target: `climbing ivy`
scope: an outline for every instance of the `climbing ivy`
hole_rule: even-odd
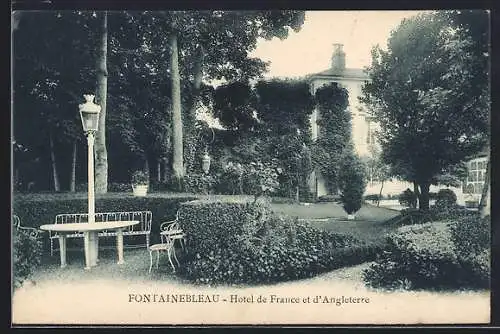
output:
[[[351,117],[348,108],[348,91],[336,83],[332,83],[318,89],[315,94],[316,105],[319,115],[317,123],[319,127],[318,138],[312,146],[312,151],[311,158],[313,166],[322,174],[326,182],[326,186],[330,193],[336,193],[338,189],[339,169],[341,165],[343,152],[352,140],[351,131]]]

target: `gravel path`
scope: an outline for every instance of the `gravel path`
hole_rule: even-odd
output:
[[[12,310],[14,324],[111,324],[118,325],[205,324],[422,324],[489,323],[490,305],[489,292],[432,293],[428,292],[380,292],[368,290],[361,281],[361,272],[368,264],[357,266],[338,270],[309,279],[272,285],[247,288],[213,287],[196,287],[180,283],[166,276],[159,280],[152,280],[144,276],[129,280],[111,277],[101,278],[83,275],[78,278],[61,276],[57,279],[49,275],[19,289],[14,292]],[[172,301],[175,296],[178,302]]]

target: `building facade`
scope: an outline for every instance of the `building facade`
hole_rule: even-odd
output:
[[[355,149],[359,156],[368,156],[370,144],[374,144],[375,138],[374,133],[377,126],[366,113],[358,99],[360,96],[363,83],[368,80],[368,76],[362,69],[356,68],[346,68],[345,63],[346,55],[341,44],[333,44],[333,52],[331,60],[331,67],[327,70],[307,76],[307,79],[313,96],[319,88],[334,82],[347,89],[349,96],[349,104],[348,108],[351,115],[352,133],[352,137]],[[320,172],[316,170],[311,176],[309,187],[312,192],[318,197],[328,194],[324,179]],[[310,118],[312,135],[312,139],[316,140],[319,133],[319,126],[318,122],[321,118],[319,111],[315,109]]]

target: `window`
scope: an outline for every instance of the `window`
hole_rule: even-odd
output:
[[[465,193],[480,195],[482,191],[485,179],[486,167],[487,164],[485,158],[480,158],[469,162],[468,167],[467,179],[464,185]]]

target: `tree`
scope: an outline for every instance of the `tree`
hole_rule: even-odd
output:
[[[106,129],[107,97],[107,79],[108,75],[107,64],[108,35],[107,18],[107,12],[100,13],[101,18],[100,31],[100,38],[96,65],[97,67],[97,93],[96,95],[98,104],[101,106],[101,111],[99,117],[99,128],[96,134],[95,149],[96,164],[95,165],[95,189],[96,193],[106,193],[108,186],[108,162],[106,142]]]
[[[338,172],[337,181],[340,192],[340,199],[343,205],[345,211],[349,216],[352,220],[352,216],[361,208],[363,201],[363,196],[366,186],[366,170],[364,165],[360,158],[355,154],[353,144],[349,143],[343,150],[341,156],[340,167]]]
[[[184,172],[183,162],[192,163],[194,153],[192,147],[184,151],[189,153],[187,157],[183,156],[183,149],[179,148],[185,138],[184,145],[190,142],[190,132],[194,124],[195,112],[198,105],[202,79],[206,77],[210,79],[223,79],[230,80],[257,77],[265,70],[265,65],[262,61],[248,57],[248,52],[255,49],[258,37],[270,39],[276,36],[282,39],[286,38],[288,34],[288,26],[298,32],[304,20],[304,12],[298,11],[219,11],[184,11],[164,12],[160,14],[160,20],[164,30],[160,29],[160,33],[168,33],[171,55],[172,87],[181,87],[180,78],[184,79],[188,86],[189,97],[185,99],[185,110],[182,120],[177,115],[173,120],[173,147],[174,175],[181,186]],[[178,76],[174,74],[176,63],[179,63],[180,54],[185,63]],[[172,105],[174,115],[179,114],[179,103]],[[182,122],[185,127],[181,128],[177,122]],[[188,132],[188,136],[183,136],[184,129]]]
[[[419,208],[429,209],[429,186],[437,181],[436,177],[452,166],[470,157],[484,146],[488,125],[488,109],[484,102],[483,91],[471,88],[476,84],[484,86],[483,70],[479,71],[474,61],[457,52],[457,48],[465,50],[469,42],[460,35],[448,18],[440,14],[431,13],[416,16],[402,21],[398,28],[391,34],[386,52],[377,46],[372,53],[372,64],[369,69],[370,81],[363,86],[363,96],[361,100],[369,106],[382,129],[380,137],[383,158],[391,167],[391,173],[413,183],[419,198]],[[487,67],[487,58],[481,57],[480,68]]]
[[[379,194],[377,198],[377,206],[379,206],[382,195],[383,190],[385,181],[389,179],[391,175],[390,172],[390,167],[382,160],[381,153],[381,149],[376,145],[370,145],[368,148],[369,154],[367,157],[363,157],[367,168],[367,172],[368,180],[371,182],[377,181],[380,182],[380,187]]]

